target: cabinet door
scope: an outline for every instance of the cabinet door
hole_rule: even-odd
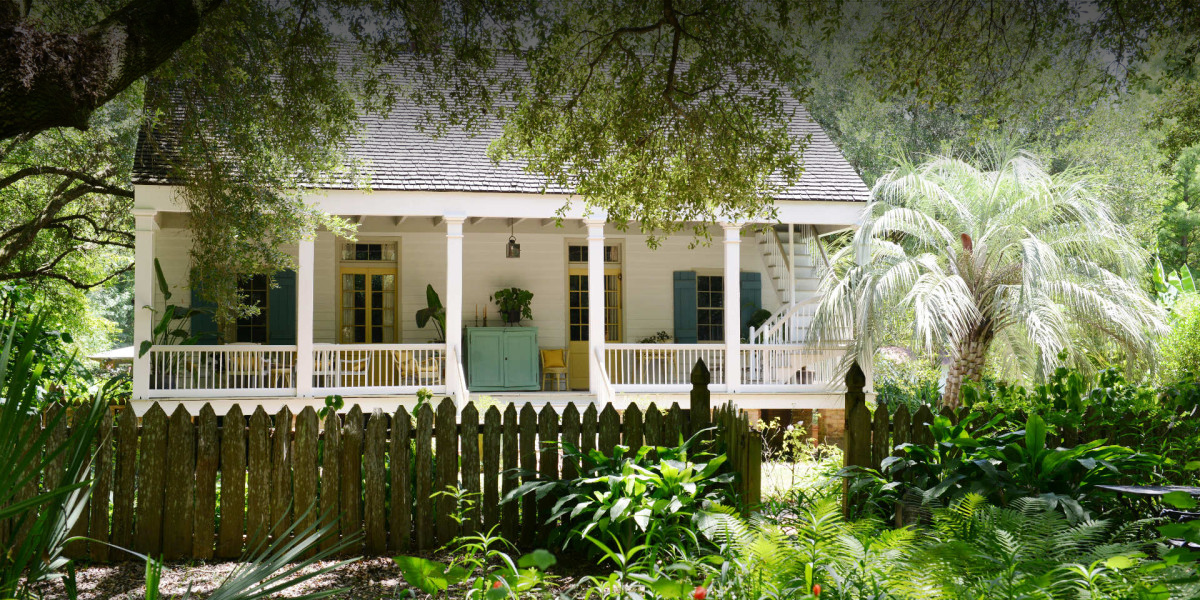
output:
[[[505,373],[505,387],[512,388],[536,388],[538,384],[538,373],[536,331],[509,331],[505,337],[504,349]]]
[[[502,343],[503,339],[499,331],[491,331],[473,330],[469,332],[467,347],[467,356],[469,377],[468,388],[499,388],[505,386],[503,366],[504,349]]]

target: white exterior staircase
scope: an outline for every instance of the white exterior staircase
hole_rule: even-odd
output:
[[[750,328],[749,344],[797,344],[805,341],[806,333],[816,307],[816,293],[823,270],[829,263],[811,225],[776,225],[772,227],[755,230],[755,237],[774,290],[780,303],[780,308],[758,328]]]

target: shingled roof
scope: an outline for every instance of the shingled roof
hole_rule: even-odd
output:
[[[540,175],[526,171],[524,161],[509,160],[495,163],[487,155],[488,144],[500,135],[502,127],[498,122],[471,133],[449,125],[439,137],[417,127],[428,108],[401,100],[387,117],[369,114],[363,116],[364,131],[349,142],[348,154],[357,164],[359,173],[374,190],[412,191],[450,191],[528,193],[567,193],[572,191],[553,184],[547,186]],[[806,109],[797,103],[788,127],[797,141],[811,136],[802,156],[804,171],[799,180],[776,195],[779,200],[798,200],[866,202],[870,195],[869,189],[820,126],[812,118]],[[140,136],[132,175],[134,184],[172,184],[168,167],[146,145],[144,136]],[[349,181],[322,183],[324,189],[346,189],[356,187]]]

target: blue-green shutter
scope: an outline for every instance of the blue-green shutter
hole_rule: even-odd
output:
[[[740,293],[741,301],[740,318],[741,338],[749,339],[748,323],[753,314],[762,307],[761,294],[762,287],[761,272],[741,272],[740,277]]]
[[[268,304],[268,343],[274,345],[296,345],[296,329],[297,323],[296,300],[296,277],[294,271],[286,270],[275,274],[275,286],[270,290]]]
[[[191,308],[199,311],[191,316],[191,332],[198,344],[215,344],[219,342],[219,331],[215,320],[216,304],[203,298],[198,290],[194,286],[191,290]]]
[[[674,317],[674,337],[676,343],[696,343],[698,337],[697,314],[697,300],[696,273],[692,271],[676,271],[673,275]]]

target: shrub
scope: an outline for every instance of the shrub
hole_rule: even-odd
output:
[[[617,445],[610,457],[595,449],[585,452],[568,443],[561,443],[564,464],[572,464],[579,476],[568,480],[540,480],[536,472],[516,471],[527,480],[507,495],[501,503],[515,502],[529,494],[535,494],[538,500],[548,497],[556,500],[546,524],[563,520],[563,527],[554,529],[556,540],[566,548],[593,537],[606,542],[614,540],[623,548],[633,548],[638,542],[664,549],[683,546],[696,546],[699,542],[694,533],[694,524],[701,514],[715,505],[731,502],[733,498],[729,485],[734,475],[720,472],[726,456],[690,451],[702,437],[702,431],[678,447],[642,447],[634,451],[627,446]]]
[[[894,352],[879,351],[874,359],[876,402],[893,410],[904,403],[913,414],[923,405],[937,407],[942,396],[941,383],[942,372],[940,366],[932,360],[921,358],[905,360]]]
[[[1063,511],[1075,522],[1088,518],[1087,504],[1093,497],[1097,485],[1119,483],[1130,476],[1139,481],[1150,479],[1161,458],[1097,440],[1070,447],[1053,447],[1046,442],[1050,430],[1044,419],[1037,415],[1029,416],[1023,429],[1013,431],[995,428],[1001,419],[997,417],[973,433],[969,427],[980,415],[969,415],[956,425],[944,416],[937,416],[931,426],[933,445],[904,444],[899,447],[903,454],[883,460],[883,468],[892,479],[918,494],[923,503],[942,503],[959,499],[969,494],[977,494],[1003,507],[1021,498],[1036,497],[1043,499],[1050,507]]]
[[[1160,381],[1168,385],[1183,381],[1194,381],[1200,372],[1200,294],[1187,294],[1180,297],[1175,305],[1172,314],[1170,332],[1161,339],[1159,344],[1160,360]]]

